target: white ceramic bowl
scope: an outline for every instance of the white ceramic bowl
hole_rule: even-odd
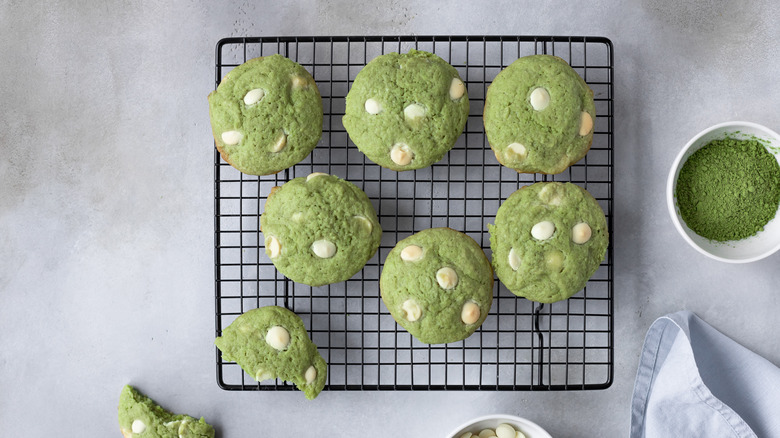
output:
[[[668,177],[667,186],[667,206],[674,225],[684,239],[693,247],[700,252],[716,260],[732,263],[747,263],[765,258],[780,249],[780,212],[765,226],[764,230],[753,236],[742,240],[723,242],[712,241],[700,236],[690,229],[681,218],[674,194],[680,170],[687,159],[695,152],[713,140],[729,137],[740,139],[749,139],[755,137],[768,142],[770,146],[769,150],[780,163],[780,135],[765,127],[754,123],[736,121],[718,124],[704,130],[689,141],[676,157]]]
[[[482,430],[487,429],[495,429],[499,424],[506,423],[525,434],[526,438],[552,438],[550,434],[548,433],[538,425],[524,418],[508,415],[497,414],[484,416],[473,419],[461,425],[450,433],[446,438],[458,438],[466,432],[478,433]]]

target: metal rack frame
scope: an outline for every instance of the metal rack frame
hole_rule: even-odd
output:
[[[492,221],[501,202],[519,187],[539,181],[571,181],[589,190],[605,211],[610,232],[613,228],[613,54],[611,41],[602,37],[519,36],[348,36],[340,37],[280,37],[224,38],[216,46],[215,87],[229,70],[251,58],[279,53],[303,65],[313,76],[322,95],[324,112],[323,138],[310,156],[300,163],[275,175],[260,177],[241,174],[230,166],[214,150],[215,244],[215,312],[216,336],[242,312],[264,305],[283,305],[299,314],[330,368],[325,390],[587,390],[608,388],[613,381],[613,236],[606,257],[583,291],[566,301],[541,305],[514,296],[497,280],[489,317],[476,333],[464,341],[442,345],[422,345],[394,322],[381,301],[378,282],[382,262],[397,241],[425,228],[447,226],[470,235],[491,255],[486,224]],[[341,123],[345,96],[358,71],[374,57],[391,51],[405,52],[412,48],[436,53],[457,69],[467,86],[471,108],[465,131],[445,158],[428,168],[400,173],[384,169],[367,159],[350,141]],[[596,109],[593,146],[585,158],[559,175],[521,174],[498,164],[485,137],[481,117],[487,87],[498,72],[519,57],[539,53],[563,57],[594,90]],[[356,184],[371,197],[384,231],[380,249],[361,272],[345,282],[314,288],[293,282],[278,273],[265,254],[259,220],[270,188],[315,171],[335,174]],[[217,383],[225,390],[292,390],[295,386],[281,381],[255,382],[234,363],[226,362],[216,350]]]

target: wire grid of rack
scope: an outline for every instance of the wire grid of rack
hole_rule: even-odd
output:
[[[577,390],[602,389],[611,385],[613,374],[613,265],[612,236],[606,258],[583,290],[566,301],[542,305],[516,297],[496,280],[493,305],[485,323],[467,340],[443,345],[423,345],[395,323],[380,298],[379,283],[382,262],[397,241],[426,228],[446,226],[470,234],[491,255],[486,223],[492,223],[500,203],[519,187],[539,181],[569,181],[583,186],[596,198],[606,213],[609,229],[613,230],[613,52],[610,40],[598,37],[495,36],[381,36],[373,37],[268,37],[223,39],[216,44],[216,86],[225,74],[250,58],[279,53],[303,65],[312,74],[322,95],[324,114],[323,139],[303,162],[275,175],[259,177],[242,174],[223,161],[215,149],[215,264],[216,336],[240,314],[263,305],[281,305],[298,313],[329,366],[326,390]],[[372,58],[388,52],[405,52],[412,48],[433,52],[454,66],[467,84],[471,110],[464,133],[444,159],[423,170],[400,172],[383,169],[366,158],[351,142],[341,122],[347,92],[358,71]],[[596,110],[593,145],[586,157],[559,175],[522,174],[498,164],[485,137],[481,117],[487,87],[499,72],[520,56],[542,53],[562,57],[582,76],[594,91]],[[292,282],[279,273],[265,254],[259,219],[271,188],[312,172],[327,172],[350,181],[368,193],[384,230],[379,250],[360,273],[345,282],[315,288]],[[282,381],[255,382],[234,363],[224,361],[217,349],[217,381],[226,390],[289,390],[295,387]]]

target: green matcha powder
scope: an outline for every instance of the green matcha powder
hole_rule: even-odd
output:
[[[701,236],[714,241],[740,240],[755,235],[774,217],[780,202],[780,166],[774,156],[758,140],[739,140],[728,138],[712,141],[689,157],[680,171],[675,194],[682,218],[689,228]]]

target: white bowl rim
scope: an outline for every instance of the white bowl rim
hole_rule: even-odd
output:
[[[506,414],[491,414],[489,415],[484,415],[470,420],[460,425],[451,431],[447,436],[447,438],[458,438],[458,433],[462,434],[463,430],[477,423],[484,421],[509,420],[505,422],[521,424],[528,427],[530,433],[527,434],[528,438],[553,438],[547,431],[537,424],[532,421],[522,417]]]
[[[738,264],[744,263],[748,263],[760,260],[769,256],[780,250],[780,242],[771,249],[763,253],[753,257],[742,259],[733,259],[717,256],[707,251],[694,242],[685,231],[675,209],[673,188],[677,171],[685,154],[693,144],[697,142],[700,138],[714,130],[729,127],[739,128],[740,127],[747,127],[764,132],[769,136],[774,138],[780,140],[780,134],[762,125],[756,123],[743,121],[730,121],[717,124],[704,129],[691,139],[680,151],[676,157],[671,167],[667,180],[666,196],[667,198],[667,207],[673,223],[678,232],[684,239],[687,243],[699,252],[711,258],[722,262]]]

